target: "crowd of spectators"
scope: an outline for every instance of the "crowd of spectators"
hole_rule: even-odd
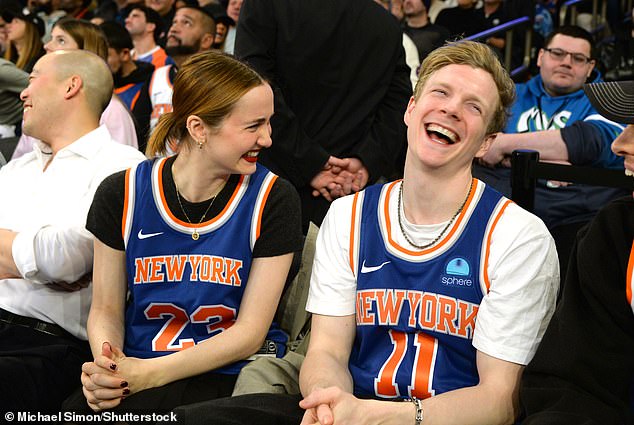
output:
[[[119,24],[127,30],[132,41],[132,47],[118,37],[109,41],[117,44],[110,56],[116,91],[135,118],[137,141],[140,150],[144,150],[158,113],[148,121],[148,107],[153,111],[157,105],[143,101],[139,105],[142,111],[134,111],[139,99],[150,91],[150,68],[136,62],[150,62],[156,70],[166,65],[174,65],[174,58],[165,51],[168,46],[168,33],[178,8],[189,6],[197,7],[213,18],[216,27],[211,48],[234,54],[236,36],[243,0],[100,0],[92,3],[86,0],[45,1],[3,0],[0,4],[0,54],[28,74],[34,63],[45,53],[44,46],[52,37],[52,30],[56,22],[63,17],[92,21],[96,24],[108,23],[105,28],[111,33],[121,33],[113,24]],[[401,26],[407,64],[410,68],[413,86],[421,63],[431,51],[448,41],[471,36],[522,16],[529,16],[534,27],[533,43],[538,47],[560,21],[559,11],[563,2],[554,0],[525,1],[511,0],[374,0],[386,9]],[[603,33],[592,34],[600,48],[595,51],[597,69],[610,79],[626,79],[631,73],[633,42],[631,16],[619,9],[614,0],[608,2],[607,25],[610,37],[598,39]],[[512,67],[520,65],[524,59],[523,48],[527,26],[515,28]],[[501,59],[504,54],[505,34],[501,32],[482,40],[496,51]],[[589,30],[589,2],[582,2],[578,7],[580,25]],[[536,73],[537,52],[534,48],[531,69]],[[122,66],[115,56],[129,57]],[[20,137],[19,124],[14,135]],[[526,73],[516,79],[526,79]],[[141,87],[142,83],[148,83],[148,87]],[[202,50],[194,45],[193,50]]]

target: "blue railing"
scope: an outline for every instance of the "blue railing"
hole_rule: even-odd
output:
[[[522,65],[515,69],[511,70],[511,66],[513,39],[513,30],[518,27],[531,24],[531,17],[525,16],[507,22],[479,33],[466,37],[467,40],[478,41],[483,41],[492,36],[505,31],[505,43],[503,63],[506,69],[514,76],[528,69],[530,62],[530,53],[532,42],[532,32],[530,28],[526,32],[526,36],[523,61]]]
[[[562,4],[559,13],[559,21],[561,26],[564,23],[569,9],[570,11],[570,25],[577,25],[577,6],[590,0],[568,0]],[[592,18],[591,24],[592,32],[595,33],[602,29],[606,19],[607,2],[602,0],[601,11],[599,15],[599,11],[598,0],[592,0]]]

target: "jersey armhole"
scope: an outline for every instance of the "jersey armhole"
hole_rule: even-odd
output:
[[[136,165],[135,167],[127,169],[125,173],[125,177],[124,200],[122,216],[122,236],[124,243],[124,247],[127,248],[128,241],[130,236],[130,232],[132,227],[132,219],[134,211],[135,195]]]
[[[482,295],[486,296],[490,289],[490,279],[488,271],[489,263],[490,248],[492,235],[499,221],[507,207],[513,202],[505,198],[502,198],[494,210],[490,220],[485,231],[485,235],[483,249],[481,265],[481,273],[480,280]]]
[[[277,180],[278,176],[270,172],[265,177],[261,185],[257,196],[252,218],[250,234],[250,246],[252,252],[256,242],[260,237],[263,214],[269,195],[274,184]]]

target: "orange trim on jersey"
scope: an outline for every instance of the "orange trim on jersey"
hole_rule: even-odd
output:
[[[256,240],[258,239],[260,235],[261,225],[262,218],[265,205],[273,185],[279,176],[275,175],[271,180],[265,192],[261,202],[261,207],[258,216],[256,230]]]
[[[169,67],[166,71],[165,76],[166,82],[171,89],[173,89],[173,85],[169,77],[172,65],[169,65]]]
[[[141,90],[138,90],[134,97],[133,98],[130,104],[130,111],[132,111],[133,110],[138,99],[140,95]]]
[[[158,69],[158,68],[166,65],[167,55],[165,51],[161,48],[160,48],[152,55],[152,59],[151,63]]]
[[[507,200],[504,204],[500,209],[491,226],[488,234],[486,237],[486,244],[484,260],[483,265],[483,276],[485,285],[488,293],[490,289],[490,280],[488,274],[488,269],[490,248],[491,238],[494,230],[498,222],[502,215],[505,210],[512,202],[511,200]]]
[[[221,212],[214,217],[204,222],[198,223],[190,223],[182,221],[175,216],[169,208],[165,198],[162,177],[162,170],[166,162],[166,158],[162,158],[158,166],[157,175],[157,179],[159,190],[159,197],[164,210],[167,213],[171,220],[180,225],[192,229],[205,227],[214,223],[222,218],[227,211],[238,194],[245,177],[244,175],[241,175],[234,191],[229,200]]]
[[[354,262],[354,253],[355,239],[356,231],[355,233],[356,225],[356,212],[357,208],[358,196],[359,192],[354,194],[352,209],[351,223],[350,234],[349,257],[349,262],[352,273],[356,276],[356,272]]]
[[[124,86],[117,88],[114,89],[114,93],[118,95],[128,90],[134,86],[136,84],[132,83],[131,83]]]
[[[122,220],[122,226],[121,230],[122,232],[122,237],[125,242],[125,236],[126,222],[129,205],[129,181],[131,169],[127,169],[125,173],[125,183],[124,198],[124,202]]]
[[[456,219],[447,235],[439,242],[430,248],[420,251],[413,251],[401,246],[392,238],[391,229],[391,221],[389,215],[389,204],[390,194],[394,187],[400,180],[395,181],[388,187],[384,202],[384,214],[386,223],[388,242],[397,250],[405,254],[413,256],[421,256],[432,253],[440,249],[449,242],[459,227],[467,212],[475,196],[476,190],[478,184],[473,177],[473,183],[472,181],[473,187],[461,212]],[[400,210],[396,213],[400,214]]]
[[[634,245],[633,243],[630,253],[627,270],[626,283],[627,284],[626,289],[626,295],[628,304],[632,305],[632,274],[634,271]]]

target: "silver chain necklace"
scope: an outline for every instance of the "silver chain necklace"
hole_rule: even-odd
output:
[[[178,187],[174,179],[175,190],[176,189],[177,198],[179,205],[189,224],[193,224],[186,211],[185,210],[181,201],[181,198]],[[210,210],[215,200],[220,192],[224,186],[224,182],[217,194],[214,197],[213,196],[209,205],[200,219],[197,225],[200,225],[204,220],[207,214]],[[194,241],[198,240],[200,236],[196,227],[191,236]]]
[[[398,208],[398,221],[401,232],[404,237],[409,244],[417,249],[422,250],[430,247],[436,244],[442,237],[458,216],[463,210],[471,194],[473,187],[473,179],[471,179],[470,187],[466,197],[462,204],[439,234],[434,240],[427,244],[423,245],[417,245],[410,239],[405,230],[402,222],[401,213],[404,215],[404,206],[402,211],[401,209],[402,203],[403,183],[402,181],[399,188],[398,201],[397,210]]]

